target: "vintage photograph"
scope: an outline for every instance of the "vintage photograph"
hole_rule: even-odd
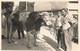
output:
[[[78,11],[79,13],[78,8],[78,4],[79,2],[75,0],[76,1],[60,1],[54,2],[56,1],[45,2],[47,1],[43,2],[29,1],[15,1],[17,0],[11,1],[3,1],[5,0],[1,1],[1,33],[2,31],[1,36],[1,50],[32,50],[39,51],[37,50],[44,51],[78,51]]]

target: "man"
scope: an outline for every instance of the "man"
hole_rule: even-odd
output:
[[[77,21],[69,14],[68,13],[68,9],[67,8],[63,8],[62,11],[63,16],[64,16],[62,29],[63,29],[64,34],[65,44],[67,48],[66,51],[71,51],[72,49],[72,45],[71,41],[73,36],[73,31],[72,27],[74,26]]]

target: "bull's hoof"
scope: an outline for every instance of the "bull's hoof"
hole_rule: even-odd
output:
[[[31,47],[32,46],[26,45],[28,46],[26,47],[30,49]]]
[[[15,39],[15,37],[12,38]]]
[[[24,38],[25,38],[25,36],[21,37]]]
[[[24,40],[26,37],[23,37]]]
[[[21,39],[21,37],[18,37],[18,39]]]
[[[15,42],[13,39],[11,42]]]
[[[35,44],[33,45],[37,47],[38,45],[39,44]]]
[[[9,37],[5,38],[8,39],[9,39]]]
[[[7,42],[10,44],[11,44],[11,42]]]

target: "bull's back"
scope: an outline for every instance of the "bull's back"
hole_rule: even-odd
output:
[[[33,21],[29,19],[27,19],[25,25],[25,26],[28,32],[29,31],[30,31],[34,29],[34,21]]]

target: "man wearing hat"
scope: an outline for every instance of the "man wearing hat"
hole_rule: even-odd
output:
[[[62,28],[64,33],[64,37],[66,48],[67,48],[66,51],[71,51],[72,49],[72,42],[71,42],[73,35],[73,29],[72,28],[75,24],[76,23],[78,22],[71,16],[73,15],[68,14],[68,9],[67,8],[63,8],[62,11],[63,16],[64,16],[63,20],[63,24]]]

